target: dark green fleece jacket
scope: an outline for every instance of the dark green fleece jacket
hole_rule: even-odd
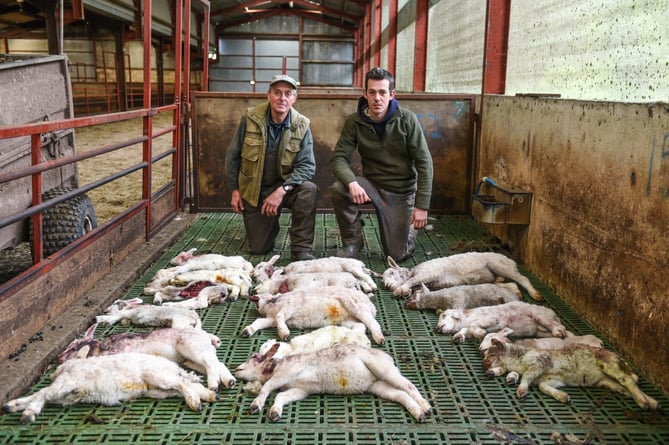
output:
[[[415,207],[427,210],[430,206],[433,176],[432,158],[419,121],[414,113],[395,104],[390,108],[395,110],[387,120],[381,136],[377,133],[370,118],[365,115],[367,101],[363,96],[359,102],[359,110],[347,117],[330,161],[330,166],[336,178],[346,186],[355,180],[355,174],[350,167],[351,155],[357,149],[361,158],[364,176],[379,187],[394,193],[416,192]]]

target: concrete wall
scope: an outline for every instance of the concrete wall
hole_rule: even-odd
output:
[[[484,99],[482,113],[483,124],[478,175],[490,177],[534,192],[530,226],[506,226],[486,225],[493,233],[511,245],[515,253],[531,271],[550,286],[620,350],[655,383],[665,391],[669,391],[669,340],[666,335],[669,325],[669,168],[669,104],[635,104],[537,99],[525,97],[488,96]]]

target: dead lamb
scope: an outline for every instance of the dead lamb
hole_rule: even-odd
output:
[[[250,274],[253,270],[253,264],[241,256],[226,256],[219,254],[208,253],[210,254],[193,255],[197,248],[195,248],[180,253],[170,260],[170,264],[179,268],[180,272],[184,272],[194,270],[201,270],[206,269],[213,270],[226,268],[241,269]]]
[[[362,329],[354,329],[342,326],[331,325],[322,327],[311,332],[291,338],[289,342],[279,342],[274,339],[268,340],[261,345],[258,353],[262,355],[267,353],[275,344],[279,345],[278,349],[273,356],[275,358],[281,358],[285,356],[300,353],[311,352],[338,344],[350,344],[352,343],[367,347],[371,347],[371,343],[365,332],[364,326],[360,325]]]
[[[411,269],[399,266],[390,256],[387,260],[390,267],[383,272],[383,282],[388,289],[392,290],[395,297],[409,296],[414,288],[424,284],[430,289],[435,290],[465,284],[493,283],[502,278],[516,282],[527,291],[534,300],[541,300],[540,294],[532,285],[529,280],[519,272],[515,261],[499,253],[487,252],[468,252],[430,260],[420,263]]]
[[[217,284],[207,281],[198,281],[182,287],[172,286],[167,286],[154,294],[153,304],[158,304],[170,307],[178,307],[184,309],[195,309],[206,308],[214,304],[217,304],[227,300],[228,294],[228,285],[224,284]]]
[[[252,281],[249,274],[240,269],[219,269],[217,270],[198,270],[186,272],[179,274],[167,279],[156,279],[148,283],[145,287],[143,293],[147,295],[154,295],[158,293],[164,294],[170,289],[189,286],[197,282],[209,282],[214,285],[219,284],[227,286],[229,296],[233,301],[240,297],[247,297],[252,286]],[[154,299],[154,303],[158,303]]]
[[[273,327],[277,328],[279,338],[285,341],[290,340],[290,331],[289,326],[299,329],[310,328],[317,328],[329,325],[340,325],[354,328],[361,323],[368,329],[372,337],[377,344],[383,344],[385,340],[380,326],[375,318],[377,309],[367,295],[357,290],[332,286],[326,286],[317,290],[311,289],[300,289],[277,295],[268,294],[253,296],[249,299],[255,302],[258,310],[262,316],[243,329],[242,336],[249,337],[259,330]]]
[[[52,375],[52,383],[31,395],[9,401],[4,407],[5,412],[23,411],[19,422],[25,424],[33,422],[45,405],[51,403],[65,406],[80,403],[97,403],[105,405],[114,405],[143,397],[159,399],[181,395],[192,411],[201,411],[201,400],[212,402],[217,401],[217,394],[202,385],[198,376],[181,368],[175,363],[161,357],[138,353],[128,353],[119,355],[72,359],[58,366]]]
[[[143,304],[142,298],[134,298],[127,300],[117,300],[107,308],[104,314],[96,317],[96,322],[99,324],[113,325],[119,322],[123,325],[131,324],[137,326],[184,328],[188,327],[201,328],[201,320],[198,314],[193,310],[176,307],[158,306],[147,304]]]
[[[261,262],[256,265],[251,276],[261,283],[271,278],[278,271],[286,275],[297,273],[332,272],[348,272],[355,276],[360,282],[364,289],[372,289],[372,292],[377,290],[377,286],[372,277],[372,272],[362,261],[352,258],[340,258],[336,257],[320,258],[309,260],[292,262],[283,267],[275,267],[274,264],[279,260],[280,256],[276,255],[266,262]]]
[[[588,345],[597,348],[603,347],[603,341],[594,335],[587,335],[577,336],[568,330],[564,338],[549,337],[541,338],[522,338],[513,342],[521,346],[543,349],[560,349],[566,347],[567,345],[576,343]],[[505,343],[511,343],[510,337],[513,333],[512,329],[506,327],[500,331],[486,334],[479,346],[479,351],[485,353],[492,345],[493,340]]]
[[[228,388],[233,388],[237,382],[224,363],[218,361],[215,348],[221,343],[219,338],[200,329],[190,328],[180,329],[166,328],[145,332],[116,334],[101,340],[93,338],[94,332],[97,325],[93,324],[87,331],[84,338],[75,340],[57,357],[61,363],[74,358],[82,358],[135,352],[160,356],[201,373],[207,376],[208,388],[215,391],[221,383]]]
[[[595,348],[580,344],[571,344],[561,349],[548,350],[524,347],[516,344],[501,342],[493,339],[492,344],[486,353],[483,362],[483,366],[488,376],[501,376],[509,372],[507,383],[519,383],[516,393],[521,400],[528,395],[530,386],[538,386],[540,391],[564,403],[570,402],[570,396],[559,388],[567,386],[582,387],[603,387],[633,397],[638,406],[644,409],[658,409],[659,405],[656,400],[642,392],[637,385],[638,377],[632,371],[628,364],[611,351],[603,348]]]
[[[440,309],[461,309],[502,304],[512,301],[517,301],[521,299],[522,295],[516,284],[512,282],[501,282],[497,283],[489,283],[455,286],[432,291],[421,283],[421,289],[417,290],[409,297],[405,303],[405,307],[409,309],[416,309],[420,310],[429,309],[435,310]]]
[[[280,342],[274,339],[268,340],[261,345],[257,354],[266,355],[273,346],[278,344],[278,348],[272,357],[276,359],[290,355],[310,352],[334,346],[338,344],[356,344],[367,347],[371,347],[371,343],[366,334],[364,325],[359,325],[360,329],[352,329],[347,327],[330,325],[320,328],[308,333],[291,338],[289,342]],[[243,389],[250,393],[256,394],[260,391],[261,383],[256,381],[245,384]]]
[[[255,288],[255,293],[260,294],[271,294],[284,293],[292,290],[336,285],[337,286],[361,290],[370,295],[374,293],[376,289],[371,288],[367,283],[359,280],[349,272],[326,272],[296,273],[284,274],[278,270],[272,277],[265,281],[258,284]]]
[[[453,341],[463,341],[472,336],[481,339],[489,332],[497,332],[507,327],[513,330],[514,334],[519,337],[565,337],[566,329],[552,309],[540,305],[527,303],[520,301],[516,301],[498,305],[467,309],[449,309],[440,314],[437,326],[437,331],[446,334],[453,334]]]
[[[403,376],[391,357],[383,351],[357,345],[345,344],[308,353],[291,355],[278,359],[272,357],[279,345],[273,346],[266,355],[255,354],[243,364],[236,368],[235,375],[240,379],[251,381],[259,380],[264,384],[249,408],[252,413],[260,413],[268,396],[277,390],[282,390],[275,397],[274,402],[269,412],[269,418],[273,421],[280,420],[284,405],[303,399],[311,394],[353,394],[370,393],[385,399],[394,401],[404,406],[415,419],[422,422],[431,411],[431,406],[421,395],[413,383]]]

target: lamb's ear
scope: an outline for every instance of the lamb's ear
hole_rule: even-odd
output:
[[[283,269],[276,269],[272,274],[271,278],[273,279],[279,276],[283,275]]]
[[[509,335],[513,333],[513,329],[509,328],[510,327],[506,327],[502,329],[501,333],[504,337],[508,337]]]
[[[396,269],[399,267],[395,261],[391,256],[388,256],[387,259],[388,264],[391,268],[395,268]]]
[[[269,260],[268,265],[273,265],[280,259],[280,255],[275,255]]]
[[[503,342],[498,339],[493,337],[492,339],[491,337],[491,343],[493,347],[496,347],[503,350],[504,348],[505,350],[506,343]]]
[[[265,356],[265,359],[269,359],[273,357],[278,350],[280,346],[280,344],[279,342],[275,342],[268,351]]]
[[[84,336],[84,338],[93,338],[95,330],[97,326],[97,323],[95,323],[88,328]]]
[[[422,281],[421,284],[421,288],[422,292],[427,293],[429,293],[429,289]]]
[[[78,350],[76,355],[75,358],[87,358],[90,350],[90,346],[88,345],[84,346]]]

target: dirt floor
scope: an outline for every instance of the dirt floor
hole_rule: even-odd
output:
[[[87,193],[94,204],[99,224],[107,221],[141,198],[142,171],[138,171]],[[76,137],[77,152],[86,152],[104,146],[122,142],[142,135],[142,119],[132,119],[132,120],[88,127],[77,130]],[[142,159],[142,144],[136,144],[120,150],[83,161],[79,165],[80,184],[84,185],[140,163]],[[153,192],[158,189],[171,179],[172,172],[171,157],[167,157],[153,164],[152,171]],[[172,133],[153,139],[152,145],[154,157],[172,148]],[[153,126],[154,132],[172,125],[172,113],[163,113],[154,117]]]
[[[91,191],[87,194],[94,204],[98,225],[103,224],[126,209],[141,198],[142,186],[142,172],[137,171]],[[76,131],[76,151],[81,153],[129,140],[142,135],[142,119],[134,119],[125,121],[82,128]],[[82,161],[78,166],[80,185],[85,185],[142,162],[142,144],[135,144],[119,150]],[[0,251],[0,284],[18,275],[32,265],[30,243],[23,242],[14,247]],[[171,157],[168,156],[152,165],[152,193],[170,181],[172,174]],[[172,134],[169,133],[153,139],[152,144],[154,157],[172,148]],[[162,113],[154,117],[153,126],[154,132],[172,126],[172,113]]]

